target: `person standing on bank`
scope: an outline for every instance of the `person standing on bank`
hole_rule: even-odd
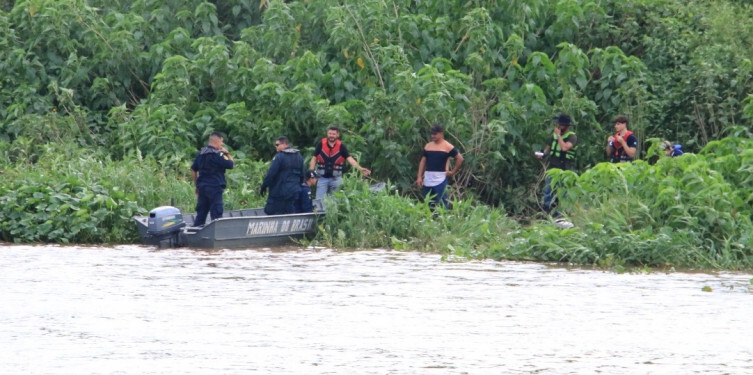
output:
[[[571,122],[570,116],[566,114],[561,114],[553,119],[557,124],[553,132],[551,145],[546,146],[542,152],[535,153],[538,159],[548,156],[549,162],[547,170],[556,168],[564,170],[575,170],[575,163],[577,139],[576,133],[570,130]],[[555,200],[553,188],[551,182],[551,177],[547,176],[545,182],[543,207],[546,213],[550,213],[554,206]]]
[[[260,188],[260,195],[264,196],[269,188],[269,194],[266,204],[264,208],[264,212],[269,215],[288,214],[295,212],[295,202],[298,198],[298,194],[303,177],[303,158],[299,151],[290,147],[288,137],[282,136],[276,140],[275,145],[277,153],[274,157],[267,173]]]
[[[322,199],[328,194],[332,194],[342,183],[343,164],[347,160],[350,165],[359,170],[366,176],[371,174],[370,170],[361,166],[350,154],[346,146],[339,140],[340,134],[340,129],[336,126],[329,126],[326,138],[322,138],[320,142],[316,145],[313,157],[308,168],[315,171],[319,177],[316,190],[316,199]]]
[[[419,163],[417,179],[416,181],[417,185],[422,187],[422,195],[425,197],[430,194],[433,196],[430,206],[435,207],[437,203],[441,203],[444,208],[448,209],[448,204],[445,192],[448,182],[448,177],[454,176],[460,168],[463,162],[463,157],[454,146],[444,139],[443,128],[439,125],[435,125],[430,128],[431,138],[431,142],[427,143],[424,148],[423,154]],[[453,168],[449,170],[449,160],[451,157],[455,160]]]
[[[627,130],[628,122],[629,122],[627,117],[623,115],[619,115],[615,120],[614,126],[616,133],[608,138],[605,150],[607,155],[612,163],[631,162],[634,160],[638,143],[637,138],[631,131]]]
[[[222,195],[226,186],[225,171],[234,167],[234,163],[233,158],[223,146],[224,137],[219,132],[213,132],[209,137],[209,144],[201,149],[195,158],[191,167],[191,174],[195,187],[195,193],[197,197],[196,212],[196,216],[193,226],[201,226],[205,225],[207,214],[210,214],[211,220],[215,220],[223,216],[223,202]]]

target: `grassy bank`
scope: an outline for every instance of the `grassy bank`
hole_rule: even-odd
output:
[[[338,248],[388,248],[442,253],[452,259],[501,259],[562,262],[616,269],[643,267],[714,269],[753,269],[753,186],[750,167],[753,163],[753,140],[733,137],[710,143],[700,154],[689,154],[676,158],[661,158],[652,163],[640,161],[630,164],[599,164],[580,175],[569,172],[552,172],[553,178],[564,186],[568,194],[561,199],[562,209],[576,226],[570,229],[560,229],[545,217],[526,218],[524,223],[509,217],[504,207],[491,207],[470,197],[454,201],[453,209],[432,214],[427,205],[390,184],[382,191],[370,191],[368,181],[349,176],[319,227],[319,233],[312,244]],[[35,150],[32,163],[14,157],[15,153],[0,147],[6,167],[0,170],[0,240],[11,242],[90,243],[112,243],[137,242],[137,235],[131,217],[172,201],[184,212],[192,212],[195,201],[189,175],[189,160],[167,168],[152,158],[130,157],[123,160],[112,160],[106,155],[63,144],[46,144]],[[265,200],[256,193],[268,164],[240,159],[236,168],[228,173],[229,187],[225,196],[226,209],[262,206]]]

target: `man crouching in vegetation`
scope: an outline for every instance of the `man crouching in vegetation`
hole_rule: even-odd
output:
[[[206,217],[209,212],[211,219],[215,220],[222,217],[223,211],[223,191],[226,187],[225,170],[234,168],[234,163],[233,158],[223,146],[224,137],[218,132],[213,132],[209,137],[209,142],[208,146],[202,148],[199,153],[195,158],[191,168],[191,173],[195,188],[195,193],[197,197],[195,226],[203,226],[206,221]]]
[[[444,139],[443,127],[436,125],[430,129],[431,141],[425,145],[422,157],[419,164],[418,173],[416,182],[418,186],[422,186],[422,195],[425,197],[429,195],[433,196],[430,206],[433,209],[437,203],[441,203],[444,208],[448,209],[448,202],[446,197],[445,190],[448,184],[448,178],[456,174],[460,168],[463,162],[463,157],[454,146]],[[450,159],[451,157],[455,159],[453,168],[449,171]]]

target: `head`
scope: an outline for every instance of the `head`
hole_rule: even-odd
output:
[[[671,155],[672,151],[672,146],[670,142],[668,141],[664,141],[661,145],[662,150],[664,150],[666,155],[669,156]]]
[[[327,138],[328,142],[333,143],[338,139],[340,135],[340,131],[339,127],[335,126],[330,126],[327,131]]]
[[[309,170],[305,172],[304,178],[304,182],[310,187],[316,185],[318,178],[318,176],[316,172],[312,170]]]
[[[430,132],[431,136],[431,140],[435,142],[441,141],[444,137],[443,131],[443,127],[439,125],[435,125],[431,127]]]
[[[557,125],[562,132],[566,132],[569,128],[570,127],[572,122],[570,116],[566,114],[563,113],[558,116],[553,118],[553,119],[557,124]]]
[[[615,130],[617,133],[621,133],[627,129],[629,121],[626,115],[620,115],[615,118],[614,124]]]
[[[217,132],[212,132],[209,137],[209,145],[210,145],[216,148],[223,146],[224,138],[221,133]]]
[[[286,136],[282,136],[278,138],[277,138],[275,142],[275,147],[277,152],[279,152],[289,147],[289,140]]]

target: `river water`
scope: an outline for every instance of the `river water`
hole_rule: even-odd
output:
[[[292,248],[230,251],[162,250],[138,246],[96,247],[0,245],[0,374],[587,374],[753,374],[753,288],[750,273],[679,273],[625,274],[558,267],[534,263],[479,261],[460,263],[443,262],[438,255],[380,250],[341,252],[330,250]]]

